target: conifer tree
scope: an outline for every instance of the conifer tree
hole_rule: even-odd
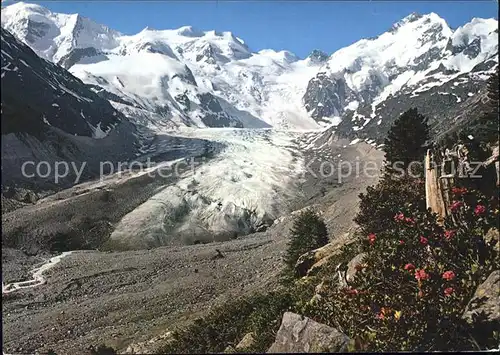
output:
[[[326,225],[320,216],[313,211],[308,209],[298,215],[294,221],[292,229],[285,262],[290,270],[293,269],[298,259],[301,255],[318,248],[328,243],[328,237]]]
[[[401,168],[406,170],[413,161],[422,162],[426,152],[429,139],[429,128],[426,117],[418,113],[417,109],[413,108],[403,113],[394,123],[389,132],[384,142],[385,159],[387,166],[387,173],[391,174],[396,172],[395,168],[397,169]]]
[[[488,106],[489,106],[492,113],[498,115],[499,95],[499,67],[497,67],[497,69],[493,75],[488,79],[487,86],[487,94],[489,101]]]
[[[499,136],[498,137],[499,123],[499,111],[498,107],[499,103],[499,87],[498,66],[497,71],[490,77],[487,83],[487,94],[488,100],[487,105],[488,111],[483,118],[482,127],[484,138],[487,142],[492,143],[498,142]]]
[[[486,88],[487,90],[486,94],[482,102],[484,111],[475,118],[468,122],[468,128],[473,136],[484,144],[495,144],[499,139],[499,112],[498,108],[499,102],[499,91],[498,87],[499,83],[498,72],[498,68],[497,71],[488,79]]]

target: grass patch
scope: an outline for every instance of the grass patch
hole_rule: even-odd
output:
[[[313,288],[309,285],[300,285],[290,289],[282,287],[266,294],[256,294],[238,299],[212,310],[204,317],[197,319],[190,325],[182,329],[175,329],[173,335],[173,341],[159,351],[163,353],[221,353],[229,346],[236,346],[246,333],[254,332],[256,343],[249,349],[245,349],[246,352],[265,352],[270,347],[281,324],[281,318],[286,311],[298,311],[313,295]]]

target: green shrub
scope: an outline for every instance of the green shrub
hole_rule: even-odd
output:
[[[302,212],[295,218],[291,232],[291,238],[288,244],[288,247],[285,262],[289,270],[293,270],[298,258],[303,254],[323,246],[329,242],[326,225],[319,215],[310,209],[309,209]]]

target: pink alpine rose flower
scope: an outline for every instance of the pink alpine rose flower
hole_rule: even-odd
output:
[[[417,269],[415,272],[415,278],[418,280],[428,280],[430,277],[430,275],[426,273],[424,269]]]
[[[475,215],[480,215],[485,213],[486,209],[487,208],[483,205],[477,205],[474,211]]]
[[[459,201],[455,201],[451,204],[450,209],[452,212],[456,212],[458,209],[464,205],[463,202]]]
[[[415,269],[415,266],[413,264],[409,263],[405,265],[404,268],[406,270],[410,271]]]
[[[456,232],[453,230],[447,230],[444,232],[444,236],[448,241],[450,240],[454,237]]]
[[[449,287],[444,290],[444,294],[446,297],[452,295],[452,294],[454,291],[455,290],[451,287]]]
[[[447,271],[442,274],[442,278],[448,281],[449,281],[453,280],[456,276],[454,272],[452,271]]]
[[[410,217],[406,217],[405,220],[406,223],[412,225],[416,224],[415,223],[415,220],[414,219]]]
[[[394,218],[395,221],[404,221],[405,219],[404,215],[403,213],[399,213],[395,215]]]
[[[452,193],[459,196],[460,195],[461,195],[467,192],[467,189],[465,188],[453,187],[452,189]]]

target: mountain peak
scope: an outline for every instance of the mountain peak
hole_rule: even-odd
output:
[[[92,47],[98,50],[116,47],[116,38],[121,34],[78,14],[66,14],[54,13],[39,5],[19,2],[3,8],[1,14],[2,27],[6,29],[31,47],[41,57],[57,63],[75,49],[80,49]]]
[[[17,2],[2,8],[2,13],[5,9],[9,9],[9,11],[15,12],[24,11],[42,14],[47,14],[51,12],[46,8],[40,5],[36,4],[21,2]]]
[[[423,15],[419,13],[415,12],[413,12],[406,17],[402,19],[407,22],[413,22],[423,17]]]
[[[194,28],[193,26],[183,26],[178,29],[177,30],[177,34],[186,37],[200,37],[204,36],[204,32]]]
[[[312,62],[319,63],[325,62],[328,58],[329,56],[324,52],[320,50],[316,49],[314,49],[309,55],[308,57]]]
[[[413,12],[397,22],[391,27],[390,32],[393,32],[406,25],[412,23],[414,23],[420,20],[423,20],[423,23],[427,23],[444,22],[444,21],[440,16],[433,12],[423,15],[419,13],[415,12]]]
[[[408,23],[414,22],[423,17],[422,16],[420,13],[413,12],[412,13],[408,15],[402,19],[393,24],[391,28],[391,31],[394,31]]]
[[[222,105],[232,105],[239,110],[227,109],[238,118],[243,109],[256,118],[273,124],[302,125],[301,118],[310,123],[320,116],[325,117],[341,116],[346,109],[352,111],[364,105],[377,105],[398,93],[418,85],[439,84],[440,75],[447,76],[457,73],[467,74],[475,67],[484,63],[498,51],[498,40],[494,31],[498,26],[495,20],[474,19],[455,31],[451,30],[444,19],[434,13],[411,13],[393,25],[393,30],[369,39],[363,39],[329,54],[317,49],[312,50],[305,60],[301,60],[290,51],[269,49],[252,52],[243,40],[228,31],[203,31],[187,25],[176,29],[155,29],[147,27],[137,34],[124,35],[84,17],[53,13],[38,5],[18,3],[2,12],[2,26],[27,43],[42,57],[65,66],[86,83],[100,86],[114,95],[113,100],[129,102],[134,111],[141,104],[152,118],[170,119],[177,124],[207,124],[199,120],[193,103],[199,104],[199,95],[209,93],[220,98]],[[203,95],[204,114],[215,110],[207,104],[213,100]],[[371,108],[359,113],[374,118],[377,112]],[[210,121],[209,125],[226,123],[231,120],[223,117],[223,123]],[[149,85],[135,85],[136,82],[153,84]],[[311,84],[306,88],[304,83],[310,80]],[[219,113],[226,108],[216,108]]]
[[[292,63],[298,61],[298,57],[293,53],[289,51],[285,50],[277,51],[270,49],[263,49],[258,52],[258,54],[265,56],[279,62],[283,62]]]

